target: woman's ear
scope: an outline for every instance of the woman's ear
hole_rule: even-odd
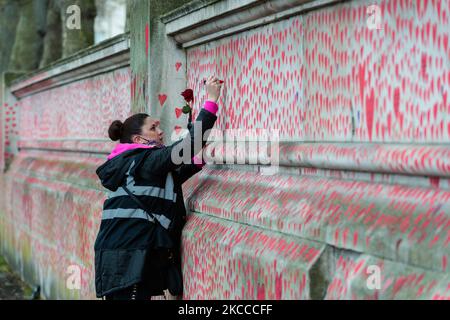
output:
[[[139,136],[135,135],[132,135],[131,139],[132,143],[140,143],[140,139]]]

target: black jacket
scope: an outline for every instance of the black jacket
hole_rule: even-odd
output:
[[[189,158],[196,154],[204,147],[206,138],[202,139],[205,132],[213,127],[217,117],[203,108],[196,119],[197,124],[201,122],[201,130],[194,124],[190,130],[191,134],[169,146],[150,148],[140,148],[126,151],[105,162],[96,171],[104,187],[110,190],[108,198],[104,203],[102,220],[94,247],[95,253],[95,284],[97,297],[101,297],[139,282],[142,278],[144,264],[147,254],[151,249],[164,248],[172,248],[178,251],[180,246],[181,232],[185,222],[186,211],[181,187],[184,182],[201,169],[192,163],[184,164],[175,164],[172,158],[173,150],[191,150]],[[123,184],[150,209],[159,222],[155,224],[146,212],[121,188]],[[195,145],[196,134],[200,136],[201,144]]]

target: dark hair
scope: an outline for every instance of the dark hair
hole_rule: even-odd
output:
[[[120,139],[120,143],[132,143],[131,137],[135,134],[142,134],[142,127],[146,118],[150,115],[143,113],[139,113],[133,115],[126,119],[123,123],[119,120],[116,120],[112,122],[108,130],[108,134],[111,140],[116,141]]]

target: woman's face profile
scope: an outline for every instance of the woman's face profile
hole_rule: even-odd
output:
[[[144,123],[141,129],[141,134],[140,136],[138,135],[134,137],[134,142],[137,143],[146,144],[150,141],[155,142],[159,144],[163,144],[164,134],[164,133],[159,126],[160,125],[160,121],[158,119],[154,119],[150,117],[147,117],[144,121]]]

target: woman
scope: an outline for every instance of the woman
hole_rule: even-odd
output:
[[[172,295],[180,296],[182,292],[180,242],[186,214],[181,185],[194,174],[200,171],[203,163],[192,162],[181,164],[176,160],[186,152],[190,151],[190,157],[199,153],[206,143],[205,132],[212,128],[216,120],[217,104],[221,88],[220,81],[214,77],[209,77],[206,83],[207,99],[196,120],[201,123],[201,129],[196,125],[191,126],[189,135],[169,146],[163,144],[164,134],[159,127],[160,122],[142,113],[133,115],[123,122],[117,120],[112,123],[108,132],[110,138],[114,141],[121,140],[108,157],[107,161],[96,170],[103,186],[111,191],[103,206],[103,214],[99,232],[94,246],[95,254],[95,275],[96,295],[107,299],[118,300],[148,299],[152,296],[163,295],[167,288]],[[193,143],[197,139],[203,143]]]

